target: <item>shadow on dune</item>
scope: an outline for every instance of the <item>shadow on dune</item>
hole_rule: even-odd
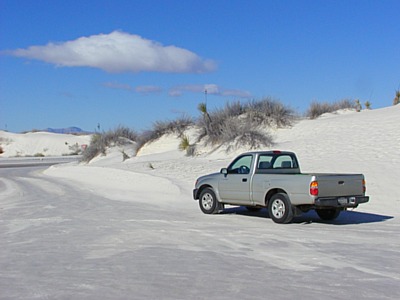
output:
[[[345,225],[360,224],[381,222],[389,220],[395,218],[392,216],[382,215],[362,212],[354,211],[345,211],[341,212],[338,218],[334,220],[330,221],[325,221],[320,219],[316,213],[316,212],[312,210],[299,216],[297,216],[293,219],[292,224],[307,224],[316,223],[336,225]],[[259,211],[253,212],[249,211],[244,207],[229,207],[224,210],[221,214],[234,214],[252,217],[270,218],[267,209],[262,209]]]

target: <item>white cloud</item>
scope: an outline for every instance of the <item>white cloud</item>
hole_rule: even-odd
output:
[[[214,84],[207,84],[204,86],[204,90],[207,91],[207,94],[218,94],[220,93],[218,85]]]
[[[240,98],[251,98],[252,96],[250,92],[241,90],[233,89],[226,89],[228,90],[223,90],[222,95],[225,96],[230,96]]]
[[[110,72],[159,72],[182,73],[200,73],[212,71],[217,67],[213,61],[203,59],[196,54],[188,50],[174,46],[164,46],[157,42],[143,38],[139,35],[135,35],[119,31],[115,31],[108,34],[93,35],[88,37],[82,37],[75,40],[59,43],[49,43],[44,46],[31,46],[26,49],[18,49],[6,52],[14,56],[40,60],[49,63],[64,67],[92,67],[101,69]]]
[[[183,85],[172,88],[169,92],[169,96],[178,97],[182,96],[185,92],[200,93],[204,93],[207,91],[207,95],[216,95],[228,97],[245,98],[251,98],[252,96],[250,92],[236,89],[225,89],[221,87],[216,84],[206,84],[202,85]]]
[[[113,82],[106,82],[102,84],[105,87],[113,89],[119,89],[126,90],[130,91],[133,90],[132,86],[128,85],[129,84],[124,84]]]
[[[135,87],[135,91],[138,93],[145,94],[158,93],[162,91],[162,88],[158,86],[148,85],[150,86],[139,86]]]
[[[171,96],[177,97],[178,96],[182,96],[184,92],[203,93],[205,92],[205,85],[181,85],[170,89],[169,94]]]

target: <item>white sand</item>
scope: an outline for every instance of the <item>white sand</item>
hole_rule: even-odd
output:
[[[399,299],[400,291],[399,262],[400,194],[397,189],[399,174],[399,128],[400,106],[370,111],[329,114],[318,119],[300,121],[290,129],[280,129],[273,132],[277,142],[273,149],[292,150],[297,153],[304,172],[363,172],[367,180],[367,194],[371,196],[370,202],[359,206],[354,212],[344,212],[333,222],[321,222],[313,211],[296,218],[292,224],[284,226],[266,219],[265,209],[260,213],[248,213],[245,209],[228,207],[225,213],[217,216],[205,216],[191,196],[195,177],[224,168],[238,152],[227,154],[221,149],[208,153],[210,149],[202,148],[198,157],[187,157],[178,150],[179,138],[166,136],[142,148],[136,157],[123,161],[122,151],[131,153],[133,145],[108,150],[107,156],[98,157],[88,164],[70,164],[54,166],[46,170],[44,175],[37,169],[0,169],[4,177],[0,178],[0,235],[2,243],[0,253],[0,298],[9,299],[132,299],[266,299],[289,299],[293,298],[322,299]],[[19,145],[8,145],[29,154],[36,141],[28,139],[25,150]],[[59,145],[60,136],[47,135],[46,145]],[[9,138],[19,141],[19,136],[10,134]]]
[[[46,156],[55,156],[68,155],[75,151],[75,147],[81,147],[84,145],[89,145],[91,137],[90,135],[81,135],[59,134],[44,132],[31,132],[24,134],[18,134],[2,131],[0,131],[0,145],[2,148],[4,153],[0,155],[0,157],[32,156],[40,154]]]

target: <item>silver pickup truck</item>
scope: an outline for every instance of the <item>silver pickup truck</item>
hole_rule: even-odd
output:
[[[293,217],[314,208],[322,220],[332,220],[338,217],[340,212],[349,208],[354,208],[361,204],[369,201],[369,197],[365,195],[366,189],[364,176],[360,174],[302,174],[295,153],[286,151],[256,151],[242,154],[232,161],[228,168],[222,168],[220,172],[203,176],[197,179],[193,193],[193,198],[199,201],[200,209],[206,214],[212,214],[220,212],[224,209],[224,204],[246,206],[248,210],[255,211],[267,206],[271,219],[277,223],[288,223],[292,221]]]

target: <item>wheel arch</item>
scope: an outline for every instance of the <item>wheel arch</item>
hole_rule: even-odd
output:
[[[270,190],[266,193],[265,198],[265,206],[268,207],[268,204],[273,195],[277,194],[278,193],[283,193],[287,195],[289,194],[284,190],[279,188],[275,188]]]
[[[199,199],[201,193],[204,189],[208,188],[212,189],[215,194],[218,201],[219,201],[220,197],[219,199],[219,194],[217,190],[218,189],[215,189],[212,185],[208,184],[204,184],[200,186],[197,191],[196,198],[197,199]]]

